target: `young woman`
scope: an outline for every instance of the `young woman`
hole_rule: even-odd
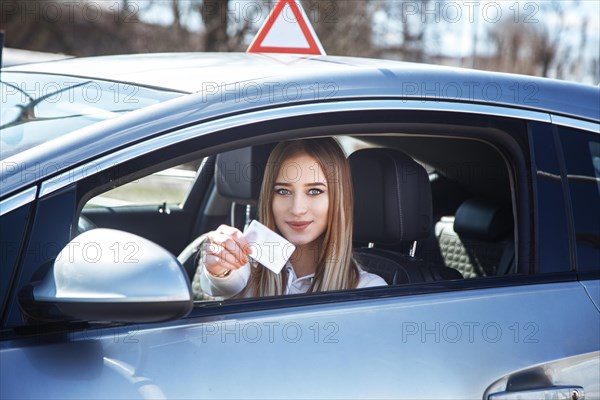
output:
[[[353,201],[349,163],[337,142],[331,138],[284,141],[275,147],[268,160],[260,195],[258,218],[264,225],[283,236],[297,248],[279,275],[260,265],[255,268],[250,267],[248,258],[249,244],[238,229],[225,225],[208,234],[202,257],[194,280],[204,293],[212,297],[228,298],[234,296],[245,297],[277,295],[347,289],[386,285],[385,281],[379,276],[365,272],[352,257]]]

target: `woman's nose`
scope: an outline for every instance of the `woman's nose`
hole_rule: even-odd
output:
[[[295,195],[292,200],[292,204],[291,213],[295,215],[301,215],[306,213],[307,211],[307,207],[306,200],[303,196],[299,195]]]

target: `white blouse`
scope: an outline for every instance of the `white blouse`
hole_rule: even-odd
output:
[[[241,292],[246,286],[250,277],[250,266],[248,263],[237,270],[232,270],[228,276],[220,278],[209,274],[203,266],[200,276],[200,285],[203,292],[214,297],[229,298]],[[288,274],[287,286],[284,294],[297,294],[306,293],[309,289],[314,278],[314,273],[298,278],[292,265],[289,261],[285,264]],[[359,268],[359,282],[357,288],[362,288],[387,285],[384,279],[375,274],[369,273]]]

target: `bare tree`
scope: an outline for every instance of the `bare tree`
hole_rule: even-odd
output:
[[[204,51],[225,51],[229,50],[228,47],[229,39],[227,31],[228,29],[228,0],[204,0],[199,7],[199,11],[204,25]]]
[[[365,56],[373,56],[375,52],[372,37],[372,21],[375,3],[364,0],[346,0],[342,1],[330,0],[303,0],[302,3],[305,10],[314,27],[315,31],[327,53],[334,55]]]
[[[406,61],[421,62],[425,62],[429,61],[429,55],[426,49],[426,42],[428,38],[432,33],[433,23],[438,22],[434,20],[428,11],[429,9],[430,0],[407,1],[401,0],[382,0],[379,7],[379,11],[385,15],[386,24],[383,28],[381,35],[393,38],[395,43],[389,44],[384,43],[380,51],[382,55],[393,58],[397,58]]]
[[[146,23],[139,19],[140,14],[154,5],[152,0],[141,2],[126,0],[115,2],[57,2],[49,0],[14,0],[5,6],[0,16],[0,27],[6,31],[6,46],[41,51],[64,53],[77,56],[167,51],[200,50],[195,40],[183,26],[180,31],[172,27]]]
[[[492,57],[487,60],[480,60],[480,67],[487,69],[548,77],[563,78],[582,60],[580,56],[576,56],[573,50],[573,43],[566,40],[567,34],[565,20],[565,4],[561,2],[551,2],[543,5],[540,9],[540,16],[535,23],[507,18],[496,24],[488,31],[488,39],[493,51]],[[582,43],[578,53],[581,54],[585,45],[585,37],[582,37]],[[553,21],[551,26],[548,21]]]
[[[171,0],[171,8],[173,16],[173,26],[176,31],[181,31],[182,29],[181,16],[182,12],[181,10],[180,1],[178,0]]]

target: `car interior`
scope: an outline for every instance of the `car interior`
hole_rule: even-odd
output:
[[[505,154],[497,146],[479,139],[444,135],[362,134],[360,135],[335,135],[348,157],[351,166],[355,201],[354,250],[355,258],[364,269],[380,276],[390,285],[399,285],[500,276],[517,273],[515,238],[514,191],[510,165]],[[97,193],[82,210],[79,220],[79,231],[100,227],[121,229],[146,237],[163,246],[177,256],[192,282],[196,270],[199,245],[203,234],[225,223],[241,229],[255,217],[263,172],[269,155],[276,143],[272,142],[253,146],[237,148],[185,162],[198,168],[184,199],[178,204],[161,203],[149,205],[89,206],[107,193]],[[196,300],[214,300],[200,292],[199,285],[192,285]]]

